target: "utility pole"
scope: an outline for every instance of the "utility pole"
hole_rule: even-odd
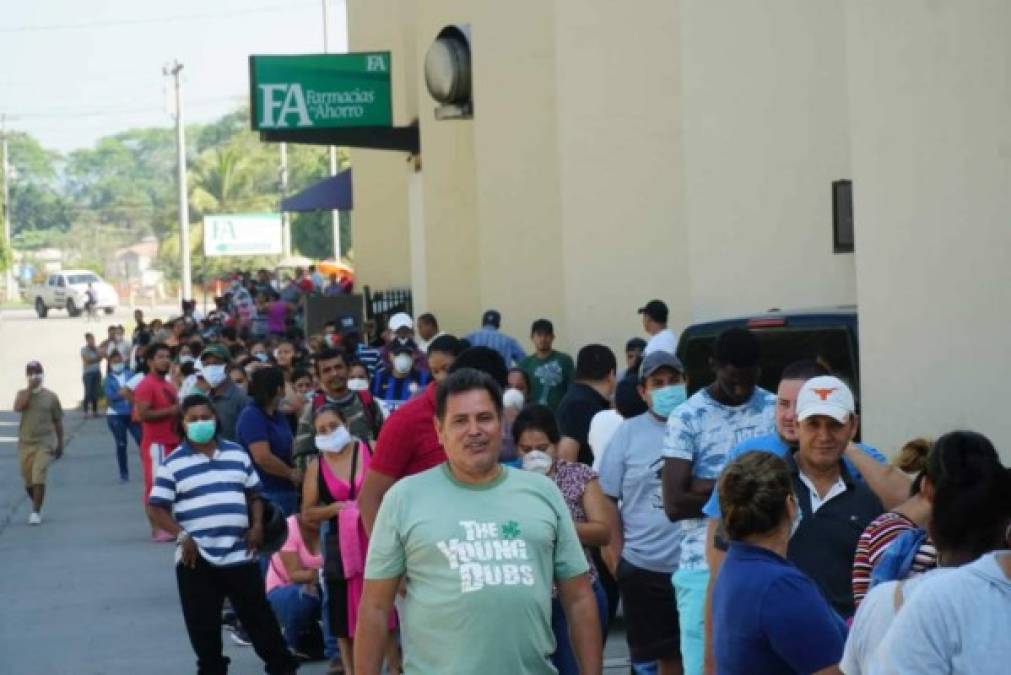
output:
[[[280,190],[282,203],[288,194],[288,175],[287,144],[283,142],[280,145]],[[290,215],[282,209],[281,211],[282,225],[282,256],[286,258],[291,256],[291,230]]]
[[[177,161],[178,201],[180,229],[181,268],[182,300],[188,300],[192,299],[192,286],[190,252],[187,183],[186,148],[180,72],[184,67],[176,60],[163,67],[163,74],[174,78]]]
[[[13,255],[14,251],[12,237],[9,179],[10,167],[8,153],[8,142],[6,130],[6,114],[0,114],[0,165],[3,175],[3,183],[2,188],[4,241],[11,256],[11,266],[5,271],[5,295],[7,301],[17,300],[13,268]]]
[[[332,210],[333,243],[334,257],[336,262],[341,263],[341,257],[340,215],[338,210]],[[323,45],[324,53],[329,53],[329,0],[322,0],[323,22]],[[330,176],[337,175],[338,164],[337,159],[337,148],[330,145],[329,150]]]

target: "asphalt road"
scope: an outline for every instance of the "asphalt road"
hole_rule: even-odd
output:
[[[6,675],[139,675],[176,675],[195,672],[195,661],[184,628],[173,573],[173,545],[151,543],[141,503],[140,467],[136,447],[130,446],[130,483],[119,484],[111,437],[103,419],[84,419],[78,410],[82,394],[79,352],[86,330],[101,336],[113,322],[132,330],[132,312],[122,309],[116,315],[91,322],[55,311],[42,321],[29,310],[3,310],[0,319],[0,506],[0,674]],[[66,424],[69,440],[65,457],[51,466],[42,526],[27,526],[29,509],[16,464],[17,417],[10,409],[17,390],[25,385],[24,364],[35,358],[46,367],[46,385],[59,395],[68,413]],[[224,653],[232,659],[231,672],[243,675],[262,672],[262,665],[250,648],[235,645],[224,635]],[[607,673],[628,673],[624,637],[620,629],[612,632],[607,651]],[[324,663],[305,664],[299,671],[310,675],[326,672]]]

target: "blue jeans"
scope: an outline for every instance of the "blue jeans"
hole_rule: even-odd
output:
[[[107,424],[114,438],[117,460],[121,479],[126,480],[128,476],[127,448],[128,444],[128,434],[133,437],[138,447],[140,447],[141,439],[141,429],[139,424],[132,422],[130,415],[106,415]]]
[[[556,651],[551,657],[554,665],[558,671],[559,675],[579,675],[578,663],[574,654],[571,642],[566,618],[559,598],[552,598],[552,628],[556,642]],[[600,583],[596,580],[592,587],[597,604],[602,636],[606,634],[608,618],[608,605],[605,593]]]
[[[299,636],[303,634],[307,628],[319,619],[321,607],[321,601],[319,596],[306,591],[304,584],[290,584],[283,586],[277,587],[267,594],[267,599],[277,617],[287,644],[292,649],[297,648]]]
[[[325,582],[321,584],[322,606],[322,621],[324,648],[324,654],[327,659],[335,659],[339,654],[338,641],[331,628],[329,605],[329,599]],[[320,530],[320,548],[321,552],[325,550],[325,536],[331,531],[331,521],[327,520],[321,523]]]
[[[91,411],[97,414],[97,407],[101,392],[101,371],[83,372],[84,398],[84,412],[87,413],[90,407]]]

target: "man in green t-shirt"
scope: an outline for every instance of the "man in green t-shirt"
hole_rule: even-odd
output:
[[[448,462],[398,482],[385,496],[373,530],[366,563],[364,591],[359,610],[354,654],[356,674],[379,675],[389,615],[402,580],[406,588],[401,617],[406,674],[473,675],[549,675],[556,672],[550,658],[556,647],[551,627],[551,593],[555,584],[571,630],[574,651],[583,675],[600,675],[602,667],[602,642],[597,607],[587,572],[588,567],[569,512],[557,487],[547,477],[506,467],[498,463],[502,434],[501,389],[489,375],[466,367],[450,375],[437,389],[436,425]]]
[[[568,355],[553,349],[554,334],[552,323],[546,319],[539,319],[532,324],[531,337],[536,352],[520,360],[518,366],[526,372],[531,383],[531,402],[546,405],[554,412],[572,381],[574,366],[572,358]]]

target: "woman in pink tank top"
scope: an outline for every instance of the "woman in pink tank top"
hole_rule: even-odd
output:
[[[327,655],[331,660],[331,672],[339,672],[334,654],[333,637],[339,645],[340,659],[345,673],[354,673],[352,653],[358,611],[364,584],[363,573],[368,540],[361,522],[356,500],[372,457],[368,444],[351,436],[342,413],[335,406],[325,405],[314,414],[315,441],[319,454],[307,467],[303,484],[302,514],[304,519],[321,524],[321,548],[324,559],[323,574],[324,600],[323,604],[324,636],[327,646]],[[400,672],[399,653],[395,641],[391,639],[387,655],[390,672]],[[390,629],[395,628],[395,619],[391,616]]]

